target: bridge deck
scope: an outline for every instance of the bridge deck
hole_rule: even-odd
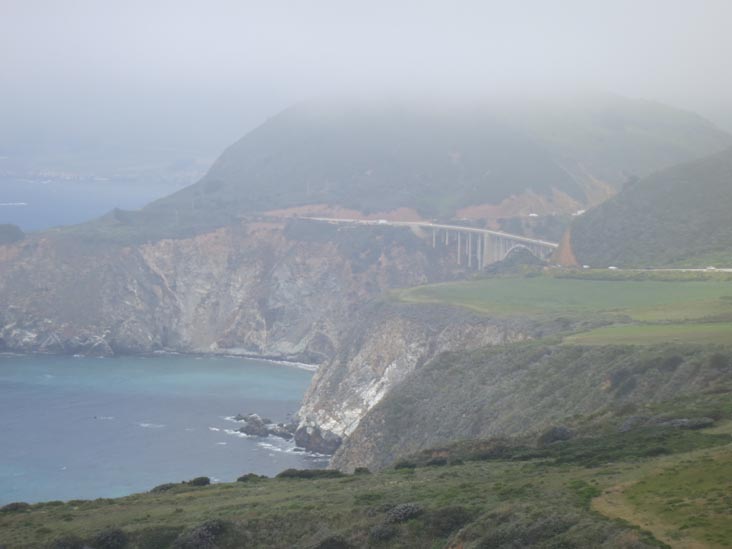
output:
[[[485,229],[455,225],[439,224],[427,222],[367,220],[334,218],[304,217],[307,219],[337,224],[353,224],[376,225],[401,226],[439,229],[482,234],[488,234],[492,236],[501,237],[519,242],[554,248],[559,247],[558,243],[541,240],[495,230]]]

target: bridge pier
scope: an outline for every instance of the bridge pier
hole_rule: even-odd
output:
[[[472,267],[472,233],[468,233],[468,244],[467,248],[468,256],[468,268]]]
[[[457,234],[457,264],[460,265],[461,263],[461,234],[459,231]]]

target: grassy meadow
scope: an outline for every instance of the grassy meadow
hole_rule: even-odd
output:
[[[480,314],[501,316],[524,315],[601,315],[612,320],[618,324],[567,337],[567,342],[587,344],[610,344],[621,343],[636,344],[669,342],[732,343],[732,281],[713,276],[675,279],[667,275],[647,276],[640,279],[621,279],[565,278],[544,275],[532,277],[488,278],[469,281],[421,286],[393,292],[394,299],[410,303],[446,304],[468,308]]]

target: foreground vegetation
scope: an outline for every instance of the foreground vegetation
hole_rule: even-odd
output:
[[[359,470],[351,476],[329,470],[311,474],[291,470],[271,480],[248,474],[235,483],[211,485],[201,481],[162,486],[147,493],[121,498],[5,506],[0,513],[0,542],[9,548],[43,547],[68,548],[165,548],[316,547],[321,548],[384,547],[664,547],[664,542],[638,526],[632,515],[640,507],[651,530],[674,542],[701,542],[708,547],[732,547],[729,523],[729,472],[732,465],[730,422],[722,422],[712,429],[696,430],[658,428],[557,441],[539,440],[529,446],[505,439],[468,442],[421,453],[379,474]],[[618,510],[607,502],[609,497],[623,504]],[[624,511],[630,511],[630,520],[623,520]]]

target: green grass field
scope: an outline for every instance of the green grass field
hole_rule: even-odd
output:
[[[604,327],[566,337],[564,342],[570,344],[593,345],[624,344],[696,343],[723,344],[732,344],[732,323],[687,323],[685,324],[653,324],[631,325],[616,325]]]
[[[732,343],[732,280],[605,280],[562,278],[547,276],[496,278],[422,286],[396,291],[393,296],[402,302],[445,304],[468,308],[481,314],[501,316],[524,315],[602,315],[626,323],[628,318],[640,324],[618,324],[567,337],[567,342],[578,344],[648,344],[670,342],[716,343]]]
[[[732,282],[720,281],[619,281],[574,279],[541,276],[522,278],[498,278],[421,286],[394,292],[398,300],[414,303],[441,303],[462,306],[486,314],[508,315],[513,314],[609,312],[629,315],[636,320],[657,320],[666,319],[687,320],[732,313]]]

